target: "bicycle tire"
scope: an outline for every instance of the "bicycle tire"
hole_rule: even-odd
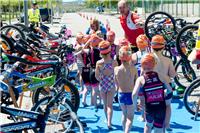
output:
[[[149,33],[148,28],[148,24],[152,16],[154,16],[158,14],[164,15],[170,18],[172,23],[174,27],[174,33],[176,33],[176,22],[174,18],[169,14],[165,12],[161,11],[156,11],[158,12],[154,12],[148,16],[145,22],[145,26],[144,30],[145,28],[145,33],[150,40],[152,39],[152,38]]]
[[[19,23],[13,24],[16,26],[23,32],[29,33],[28,32],[30,31],[28,27],[23,24]]]
[[[8,25],[4,26],[0,28],[1,32],[6,29],[7,29],[5,33],[7,34],[9,30],[13,28],[14,29],[18,32],[19,32],[20,36],[21,34],[22,39],[26,40],[24,39],[26,39],[25,35],[17,26],[11,25]]]
[[[70,94],[71,98],[70,100],[73,105],[75,109],[75,111],[76,113],[78,109],[80,104],[80,98],[78,90],[72,83],[65,79],[64,79],[62,83],[65,83],[63,84],[67,85],[67,86],[69,90],[67,91],[70,91],[71,95]],[[33,103],[37,103],[35,102],[39,101],[40,97],[39,99],[40,94],[42,94],[42,91],[45,89],[41,88],[37,88],[39,89],[35,89],[37,90],[33,92],[33,95],[32,99]]]
[[[189,106],[187,100],[188,94],[190,94],[196,87],[200,87],[200,78],[199,78],[195,80],[189,85],[191,86],[187,87],[187,89],[185,91],[183,100],[186,110],[193,115],[195,115],[195,113]],[[198,116],[200,116],[200,112],[198,112]]]
[[[193,24],[197,24],[200,23],[200,19],[196,20]]]
[[[176,47],[178,52],[182,59],[183,58],[187,60],[187,55],[185,55],[181,48],[180,41],[183,33],[189,29],[194,29],[198,30],[198,26],[196,25],[188,25],[184,27],[178,34],[176,40]],[[194,45],[195,47],[195,44]]]
[[[182,64],[184,64],[183,59],[180,59],[175,65],[175,70],[177,73],[179,65],[181,65],[181,70],[185,79],[189,82],[192,82],[194,78],[195,79],[196,79],[196,75],[194,71],[190,65],[189,67],[189,69],[192,69],[190,75],[187,74],[187,68],[184,68],[186,67]],[[178,78],[180,77],[176,76],[174,79],[175,83],[180,87],[184,89],[188,88],[186,87],[188,86],[186,86],[182,83],[180,82]],[[192,76],[192,80],[191,77],[190,76]],[[189,65],[191,64],[187,64]]]
[[[62,117],[56,120],[62,121],[60,122],[64,122],[70,119],[71,119],[70,115],[67,115],[69,111],[70,113],[71,111],[74,112],[75,110],[75,108],[74,107],[68,99],[65,99],[65,103],[67,108],[67,113],[65,110],[65,113],[61,114]],[[52,98],[51,96],[46,96],[48,97],[45,97],[39,100],[39,101],[34,104],[34,105],[31,109],[31,111],[40,112],[38,113],[45,113],[43,112],[42,112],[41,107],[41,105],[48,104],[49,102]],[[71,125],[69,125],[70,127],[71,128],[73,124],[73,120],[71,120]],[[55,105],[57,102],[58,101],[55,101]],[[39,132],[35,130],[33,130],[36,132]],[[62,116],[63,115],[65,116]]]

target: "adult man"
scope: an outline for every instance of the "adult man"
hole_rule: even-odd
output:
[[[40,21],[40,12],[37,6],[37,3],[35,2],[32,3],[32,8],[28,10],[29,23],[36,24],[36,26],[38,26]]]
[[[141,20],[137,14],[136,13],[132,13],[130,10],[129,6],[126,0],[120,0],[118,3],[118,5],[119,11],[121,15],[120,18],[120,22],[125,34],[125,39],[126,37],[131,44],[132,45],[132,49],[134,52],[138,50],[137,47],[136,43],[136,39],[140,34],[144,34],[144,30],[143,29],[140,25]]]

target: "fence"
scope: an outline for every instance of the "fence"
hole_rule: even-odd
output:
[[[155,11],[163,11],[167,12],[172,15],[178,17],[200,17],[200,0],[138,0],[135,5],[131,7],[132,9],[137,8],[142,8],[145,14],[151,13]]]

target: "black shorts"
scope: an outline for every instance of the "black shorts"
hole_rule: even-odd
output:
[[[95,76],[95,69],[94,68],[84,67],[82,69],[82,78],[85,85],[94,85],[98,83],[99,83]]]
[[[147,125],[151,125],[157,128],[163,128],[164,122],[165,120],[166,108],[160,108],[160,109],[148,111],[149,112],[145,112],[145,116],[146,122]]]
[[[81,77],[82,75],[82,79],[84,83],[85,84],[89,84],[90,82],[90,68],[88,67],[83,67],[82,69],[82,73]]]
[[[95,74],[95,69],[93,68],[91,69],[90,70],[90,77],[89,75],[90,79],[90,84],[94,85],[95,84],[99,83],[100,82],[96,79]]]

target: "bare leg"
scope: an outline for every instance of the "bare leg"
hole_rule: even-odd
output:
[[[166,110],[165,121],[165,128],[167,128],[165,129],[170,128],[170,124],[171,114],[171,104],[170,104],[166,106]]]
[[[145,124],[144,131],[144,133],[151,133],[152,127],[148,126]]]
[[[122,112],[122,119],[121,117],[122,121],[122,125],[124,132],[125,130],[126,119],[127,113],[126,106],[122,104],[120,104],[120,105]]]
[[[154,133],[163,133],[163,128],[155,128],[154,126]]]
[[[107,119],[107,94],[101,91],[100,90],[100,94],[103,101],[103,106],[105,115],[106,117],[106,121]]]
[[[113,100],[115,92],[115,89],[111,89],[113,90],[107,92],[107,116],[108,124],[107,122],[108,127],[111,127],[111,124],[113,112]]]
[[[88,86],[85,86],[85,87],[82,94],[83,94],[82,102],[85,106],[86,102],[86,99],[88,91]]]
[[[98,86],[94,86],[96,87],[92,87],[92,103],[96,108],[97,106],[97,98],[98,90]]]
[[[132,123],[134,115],[134,109],[133,105],[128,105],[126,106],[127,112],[126,122],[125,129],[125,133],[129,133],[131,129],[132,125]]]

